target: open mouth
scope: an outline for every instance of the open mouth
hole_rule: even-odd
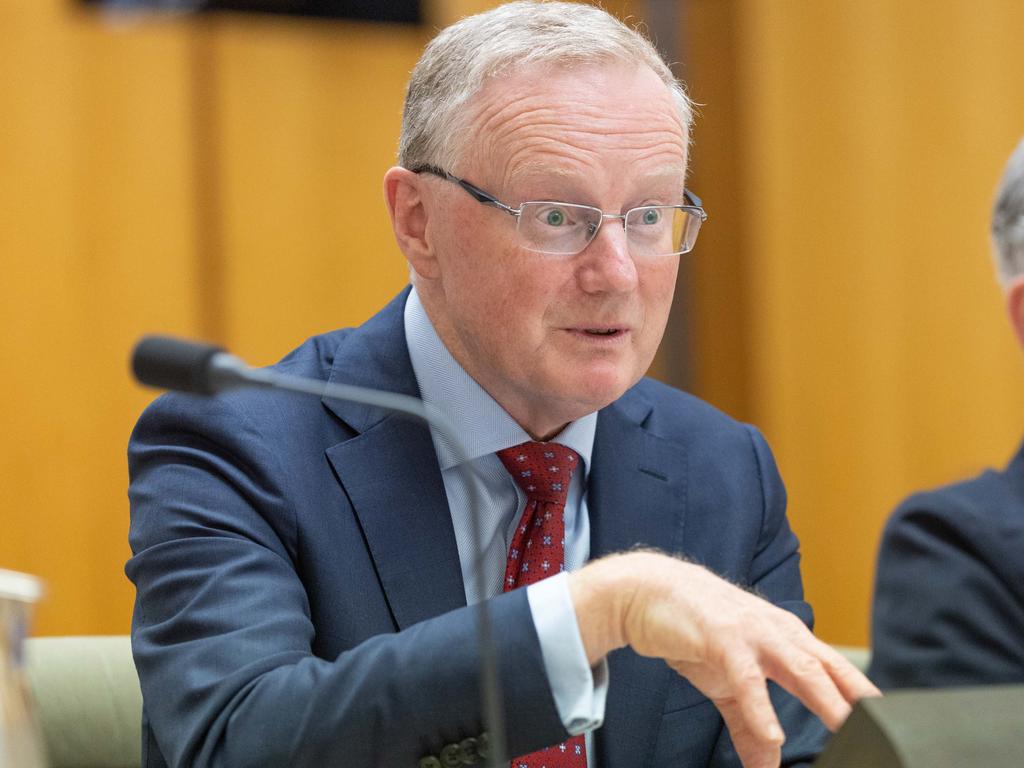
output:
[[[624,331],[620,328],[585,328],[581,331],[587,335],[599,337],[613,337],[622,334]]]

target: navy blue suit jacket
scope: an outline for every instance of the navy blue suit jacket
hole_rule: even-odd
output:
[[[1024,683],[1024,447],[1003,472],[987,471],[971,480],[911,497],[897,509],[885,528],[879,555],[873,614],[871,678],[882,688]]]
[[[132,552],[126,571],[137,588],[132,643],[144,695],[144,765],[410,766],[449,742],[479,734],[478,656],[445,492],[429,432],[424,427],[373,408],[262,391],[240,391],[208,399],[173,394],[159,398],[140,419],[129,446]],[[739,583],[749,585],[810,623],[811,610],[803,600],[797,542],[785,519],[785,493],[769,450],[760,434],[686,395],[646,379],[599,413],[588,491],[593,557],[642,545],[682,554]],[[739,765],[714,705],[663,663],[623,649],[612,653],[605,723],[595,736],[597,764],[608,767]],[[402,328],[405,292],[365,325],[312,338],[276,366],[287,373],[418,395]],[[492,599],[511,752],[518,755],[563,740],[566,736],[550,692],[524,589]],[[772,690],[788,735],[787,762],[808,759],[821,747],[824,730],[794,699]]]

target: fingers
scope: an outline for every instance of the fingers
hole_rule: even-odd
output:
[[[882,696],[881,692],[872,682],[841,654],[833,648],[815,638],[815,642],[820,646],[820,653],[826,668],[835,683],[847,701],[854,702],[861,698],[873,696]]]
[[[768,694],[766,678],[756,657],[739,649],[735,650],[723,659],[721,666],[710,667],[706,665],[675,662],[671,665],[711,699],[722,715],[738,753],[745,768],[778,767],[785,737]]]
[[[734,746],[744,768],[778,768],[781,761],[781,739],[776,742],[757,738],[751,730],[748,722],[742,714],[740,705],[734,701],[724,700],[715,702],[729,731]]]
[[[781,648],[776,648],[774,658],[770,652],[765,664],[767,676],[794,695],[822,720],[830,730],[837,730],[849,715],[852,704],[862,697],[880,695],[878,689],[855,667],[833,648],[814,637],[800,622],[794,630],[795,637],[783,637]]]
[[[727,662],[728,667],[727,672],[734,695],[726,701],[733,701],[738,705],[739,713],[748,728],[752,738],[766,747],[780,748],[785,738],[767,691],[765,675],[754,657],[730,656]]]
[[[806,707],[819,717],[830,730],[834,731],[845,721],[851,710],[850,703],[837,686],[821,660],[801,650],[790,648],[786,653],[784,658],[773,659],[766,664],[766,675],[799,699]]]

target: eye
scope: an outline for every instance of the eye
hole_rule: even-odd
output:
[[[642,223],[646,225],[653,225],[659,222],[661,218],[661,212],[656,209],[650,208],[643,211],[641,218]]]
[[[558,209],[549,209],[544,216],[544,220],[547,225],[554,227],[560,227],[565,223],[566,217],[563,211]]]

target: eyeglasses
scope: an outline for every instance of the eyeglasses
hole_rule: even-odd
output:
[[[620,214],[607,214],[597,207],[553,201],[525,201],[516,209],[468,182],[434,166],[421,166],[411,170],[415,173],[427,173],[438,176],[458,185],[480,203],[500,209],[517,219],[517,230],[523,247],[534,252],[551,255],[571,256],[582,252],[597,235],[606,219],[618,219],[622,221],[628,245],[633,258],[647,258],[685,254],[693,249],[702,223],[708,218],[699,198],[687,189],[683,193],[686,205],[650,205],[637,207]]]

